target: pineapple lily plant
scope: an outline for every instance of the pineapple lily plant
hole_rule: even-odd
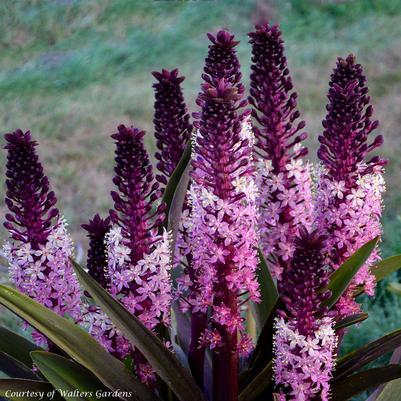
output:
[[[167,401],[289,401],[346,400],[369,389],[376,389],[369,401],[399,400],[401,363],[396,351],[389,365],[373,368],[366,366],[401,346],[401,328],[346,355],[339,356],[340,345],[349,327],[368,318],[358,303],[359,294],[374,296],[376,283],[401,267],[401,255],[381,260],[379,250],[385,160],[368,155],[384,141],[380,135],[371,138],[379,123],[374,120],[364,72],[353,56],[338,59],[329,84],[327,112],[319,138],[318,165],[313,165],[305,159],[308,149],[302,144],[307,137],[287,64],[280,28],[264,23],[249,34],[252,56],[249,97],[243,84],[234,35],[224,30],[208,35],[210,41],[197,102],[198,110],[190,115],[185,104],[179,70],[154,72],[155,110],[156,174],[144,145],[145,132],[135,127],[120,125],[112,136],[115,146],[114,190],[110,193],[113,206],[107,217],[97,214],[82,226],[90,240],[85,268],[74,262],[73,244],[36,151],[37,144],[29,132],[17,131],[5,135],[7,157],[5,226],[11,236],[2,249],[14,287],[0,286],[0,303],[21,317],[33,341],[0,327],[0,368],[7,377],[0,379],[0,394],[10,400],[41,399]]]

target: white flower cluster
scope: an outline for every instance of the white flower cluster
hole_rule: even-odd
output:
[[[3,248],[3,252],[9,263],[10,276],[17,289],[62,316],[70,316],[78,322],[81,318],[80,298],[81,294],[79,284],[70,261],[73,251],[73,243],[66,229],[66,223],[64,219],[59,219],[50,232],[45,245],[39,245],[37,249],[33,249],[30,243],[16,244],[8,241]],[[47,342],[39,335],[34,335],[35,340],[43,344]]]
[[[314,331],[312,335],[307,336],[300,334],[296,327],[296,322],[287,322],[282,318],[278,318],[275,324],[274,347],[275,352],[274,367],[274,372],[275,382],[281,384],[285,390],[289,392],[287,397],[282,396],[282,400],[295,401],[308,401],[314,399],[325,401],[329,399],[330,388],[329,384],[335,364],[335,353],[337,345],[337,339],[333,327],[333,322],[331,318],[324,318],[317,322],[318,329]]]
[[[106,273],[110,279],[111,285],[108,290],[115,297],[134,315],[138,317],[147,328],[152,329],[161,322],[167,325],[170,323],[170,307],[172,299],[170,271],[171,267],[170,236],[168,232],[164,231],[163,235],[155,238],[154,248],[152,252],[146,255],[134,265],[130,263],[130,248],[126,245],[120,227],[114,226],[106,236],[105,242],[108,254],[108,265]],[[109,351],[121,357],[128,355],[132,350],[130,344],[114,326],[110,319],[97,308],[90,307],[84,319],[86,324],[89,328],[90,333]]]
[[[323,170],[319,176],[316,218],[318,227],[322,233],[328,235],[327,247],[330,259],[329,263],[335,270],[357,250],[367,242],[380,234],[382,230],[380,220],[383,205],[382,196],[385,190],[385,185],[383,177],[380,171],[360,176],[352,188],[346,188],[345,182],[334,182],[325,175]],[[369,270],[380,258],[376,249],[359,271],[351,285],[349,295],[358,287],[362,287],[368,295],[373,295],[375,287],[375,277]],[[359,306],[351,296],[339,299],[338,308],[343,316],[359,312]]]

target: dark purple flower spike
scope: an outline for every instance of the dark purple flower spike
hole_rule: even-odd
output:
[[[378,126],[378,121],[372,119],[373,112],[362,66],[355,61],[355,56],[349,55],[346,59],[338,58],[336,67],[332,73],[329,85],[327,114],[323,122],[324,133],[319,137],[320,145],[318,156],[324,168],[319,177],[317,197],[317,227],[328,236],[328,248],[331,266],[336,269],[361,246],[382,233],[380,219],[382,207],[382,194],[385,188],[381,173],[387,161],[377,156],[367,160],[368,154],[383,143],[381,134],[368,143],[369,137]],[[376,283],[375,278],[370,269],[380,258],[377,250],[374,250],[369,259],[358,272],[345,295],[337,302],[336,307],[339,312],[339,317],[357,313],[361,310],[353,295],[355,287],[363,288],[367,294],[373,295]]]
[[[323,134],[319,137],[320,147],[317,155],[326,167],[328,175],[338,182],[344,181],[347,187],[354,186],[359,173],[366,174],[371,172],[375,166],[383,166],[388,162],[376,156],[366,162],[366,166],[363,172],[357,170],[361,162],[363,162],[368,154],[383,143],[383,139],[381,135],[376,136],[372,142],[368,144],[368,136],[380,125],[377,120],[371,120],[373,113],[373,108],[370,104],[370,99],[362,66],[355,61],[355,56],[351,54],[346,59],[338,58],[336,68],[331,76],[330,87],[328,95],[327,115],[322,124],[324,128]]]
[[[11,213],[5,215],[7,221],[3,224],[10,232],[13,239],[27,243],[30,243],[33,249],[38,249],[39,244],[45,244],[53,222],[58,218],[59,214],[58,210],[54,206],[57,202],[54,191],[50,191],[48,178],[44,174],[43,169],[35,149],[37,144],[31,137],[30,131],[24,132],[19,129],[12,133],[5,134],[6,144],[5,148],[8,152],[7,157],[6,186],[7,190],[5,202]]]
[[[334,327],[334,320],[323,303],[331,294],[326,288],[329,281],[329,272],[326,267],[326,238],[315,231],[309,234],[306,229],[302,228],[299,236],[294,243],[296,247],[289,268],[284,271],[283,279],[280,283],[284,310],[280,310],[275,323],[274,348],[275,355],[273,368],[275,383],[284,400],[319,400],[326,401],[330,400],[331,390],[330,385],[335,364],[338,340]]]
[[[252,61],[250,81],[251,87],[249,101],[253,108],[252,114],[260,127],[254,127],[256,139],[256,153],[261,157],[272,161],[273,173],[278,174],[286,170],[286,165],[294,158],[305,156],[308,150],[303,146],[294,153],[294,145],[300,143],[307,138],[307,134],[300,131],[306,126],[304,121],[296,122],[300,116],[297,106],[297,94],[294,90],[285,55],[284,45],[279,27],[275,25],[271,26],[267,24],[257,25],[254,32],[249,33],[250,41],[252,48]]]
[[[317,328],[316,323],[319,315],[323,315],[327,312],[327,308],[322,305],[323,301],[330,297],[330,291],[321,291],[329,284],[329,269],[326,265],[326,256],[325,245],[326,237],[319,235],[317,231],[310,233],[304,228],[300,230],[300,236],[295,241],[295,250],[290,264],[290,268],[283,273],[283,278],[279,286],[285,306],[285,311],[280,313],[288,318],[296,320],[300,334],[305,335],[311,335]]]
[[[5,215],[6,221],[3,225],[9,230],[11,238],[4,248],[6,257],[10,267],[10,277],[18,290],[62,316],[71,317],[76,321],[81,321],[81,294],[79,284],[74,273],[70,260],[73,253],[73,244],[67,232],[64,219],[60,218],[58,210],[54,207],[57,201],[54,192],[50,190],[49,181],[44,174],[42,165],[36,152],[37,143],[32,140],[30,132],[17,131],[5,135],[7,155],[6,174],[6,184],[7,190],[5,202],[10,212]],[[41,334],[33,329],[32,336],[36,344],[47,347],[51,350],[55,351],[54,345]]]
[[[172,174],[181,158],[192,131],[192,126],[189,120],[190,116],[187,110],[182,90],[181,85],[185,78],[178,75],[178,68],[170,71],[164,69],[160,72],[152,72],[157,81],[153,86],[155,93],[155,101],[154,106],[155,112],[153,121],[155,129],[156,144],[159,151],[154,154],[158,161],[156,166],[162,174],[155,177],[159,182],[165,185]]]
[[[120,125],[117,132],[111,136],[116,142],[115,158],[116,166],[113,181],[120,192],[112,191],[111,195],[114,201],[114,210],[110,211],[111,221],[122,228],[123,235],[128,241],[127,245],[131,250],[131,263],[135,264],[149,252],[154,241],[155,234],[164,220],[164,213],[165,205],[161,204],[153,211],[153,205],[160,197],[159,183],[154,181],[151,164],[143,143],[144,132],[136,128]]]
[[[284,43],[278,26],[266,24],[257,25],[255,31],[249,34],[252,51],[252,60],[250,82],[251,87],[249,101],[253,107],[252,114],[255,124],[253,128],[255,135],[255,153],[258,159],[260,182],[260,220],[259,225],[262,248],[268,260],[273,275],[279,280],[282,272],[286,267],[294,249],[294,240],[298,233],[299,226],[303,225],[309,228],[311,224],[312,212],[310,207],[311,197],[311,184],[309,166],[302,163],[302,157],[307,154],[307,149],[301,144],[308,136],[302,131],[305,126],[305,121],[299,121],[300,114],[297,108],[297,94],[294,90],[285,55]]]
[[[203,329],[198,326],[192,333],[192,343],[200,340],[201,345],[208,346],[213,352],[213,364],[214,400],[219,401],[232,401],[238,398],[238,378],[239,356],[247,355],[252,347],[251,340],[244,334],[240,307],[243,295],[257,302],[259,298],[258,285],[255,278],[256,262],[256,236],[254,232],[257,217],[253,188],[254,170],[251,145],[252,135],[245,117],[249,115],[241,110],[248,102],[243,99],[244,89],[240,81],[240,67],[236,54],[234,36],[225,31],[221,31],[215,36],[209,35],[211,42],[203,76],[204,81],[196,103],[201,107],[201,113],[194,113],[194,126],[198,129],[195,141],[191,175],[193,179],[190,194],[192,208],[191,223],[193,228],[191,237],[194,272],[190,277],[195,283],[190,290],[190,302],[194,308],[193,320],[199,310],[209,316]],[[226,235],[217,228],[225,226],[229,232],[236,232],[236,237],[232,241],[226,241]]]
[[[103,219],[97,213],[87,224],[83,224],[82,227],[88,232],[87,236],[89,237],[89,246],[87,258],[87,264],[88,272],[103,288],[107,288],[109,284],[109,279],[106,274],[107,264],[107,253],[105,241],[106,235],[110,230],[111,226],[111,221],[110,217]]]

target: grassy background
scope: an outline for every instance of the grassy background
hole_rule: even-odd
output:
[[[400,251],[400,225],[401,103],[401,2],[397,0],[350,0],[346,1],[314,0],[247,0],[1,0],[0,6],[0,131],[7,132],[17,128],[30,129],[40,143],[40,152],[54,187],[60,198],[59,205],[69,222],[76,243],[86,243],[79,225],[97,212],[105,212],[112,205],[108,194],[111,186],[113,147],[109,137],[119,123],[133,124],[148,131],[147,144],[150,150],[154,149],[152,134],[152,117],[153,95],[151,70],[178,67],[187,78],[183,85],[187,101],[193,111],[207,45],[205,32],[225,27],[235,32],[240,40],[239,53],[246,83],[248,79],[250,52],[246,34],[260,17],[280,22],[286,42],[288,59],[300,100],[300,109],[307,122],[313,159],[326,101],[327,82],[337,56],[345,56],[352,51],[365,67],[376,115],[381,122],[380,130],[386,138],[382,153],[391,160],[386,176],[388,187],[384,225],[383,254],[388,255]],[[345,350],[359,345],[398,325],[401,320],[400,300],[389,295],[382,285],[376,302],[365,301],[373,317],[359,328],[351,331],[345,344]],[[5,153],[0,152],[0,173],[3,177]],[[4,197],[4,187],[0,187],[0,198]]]

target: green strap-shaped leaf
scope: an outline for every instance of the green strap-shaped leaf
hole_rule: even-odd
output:
[[[367,260],[375,248],[380,237],[376,237],[368,242],[360,248],[336,270],[332,273],[328,287],[331,292],[331,297],[327,299],[324,303],[328,308],[332,308],[345,291],[359,270]]]
[[[33,380],[41,380],[41,378],[31,370],[31,369],[21,362],[4,352],[0,352],[0,372],[2,372],[11,378],[17,378]]]
[[[346,376],[332,385],[332,401],[345,401],[358,394],[371,388],[401,377],[401,365],[389,365],[384,367],[370,369],[350,376]],[[400,398],[395,398],[390,401],[395,401]]]
[[[58,401],[63,400],[58,394],[50,383],[39,381],[23,379],[0,379],[0,396],[3,396],[10,400],[15,401],[29,401],[42,399],[43,400],[47,400],[51,399],[50,393],[54,392],[54,396],[53,400]]]
[[[187,190],[188,189],[189,179],[190,164],[188,163],[181,176],[178,184],[175,191],[169,210],[168,219],[168,229],[172,234],[172,240],[171,244],[172,254],[174,254],[175,250],[176,239],[178,234],[181,216]]]
[[[240,373],[240,389],[243,390],[271,361],[273,357],[273,349],[272,349],[274,330],[274,324],[276,312],[282,305],[280,298],[274,306],[273,310],[267,320],[260,334],[248,368],[248,369]]]
[[[346,317],[337,323],[335,324],[334,329],[336,330],[340,330],[350,326],[361,322],[367,319],[368,317],[368,313],[359,313],[357,314],[351,315]]]
[[[132,393],[132,397],[121,397],[125,399],[141,401],[154,401],[158,399],[148,388],[127,371],[122,363],[111,355],[85,331],[77,325],[60,316],[21,293],[14,289],[0,285],[0,303],[18,315],[25,320],[69,355],[73,359],[94,373],[99,379],[105,385],[112,390],[118,390]]]
[[[401,393],[401,379],[396,379],[386,384],[383,389],[378,396],[373,400],[378,401],[390,401],[399,400]]]
[[[259,248],[258,253],[259,259],[259,263],[257,271],[259,286],[261,294],[261,303],[252,303],[253,311],[258,329],[258,331],[261,331],[273,310],[276,303],[278,299],[278,292],[275,284],[271,275],[265,258],[261,250]]]
[[[377,282],[381,281],[381,280],[395,272],[401,268],[401,255],[394,255],[378,262],[371,270],[375,277]]]
[[[351,352],[343,357],[339,358],[334,374],[334,382],[340,378],[348,375],[358,370],[367,364],[392,351],[401,345],[401,328],[384,336],[379,339],[367,344],[360,348]]]
[[[241,392],[239,396],[239,401],[252,401],[257,400],[260,395],[262,395],[265,390],[271,385],[272,381],[273,371],[272,362],[270,362]]]
[[[61,395],[67,400],[72,401],[98,401],[100,397],[96,396],[98,391],[102,394],[109,390],[89,371],[75,362],[59,355],[53,353],[41,351],[35,351],[30,354],[33,361],[38,368],[51,384],[56,388],[62,391]],[[107,401],[113,399],[109,397],[101,397],[102,400]]]
[[[398,384],[396,382],[400,383],[401,381],[401,380],[396,379],[398,380],[392,381],[393,382],[387,384],[383,384],[377,387],[376,389],[369,397],[366,401],[376,401],[379,396],[382,392],[386,386],[393,387],[397,388],[400,384],[396,385]],[[389,364],[400,364],[401,360],[401,347],[397,347],[399,348],[395,349],[391,357]],[[394,391],[389,391],[387,396],[391,396],[389,395]]]
[[[32,361],[30,357],[30,352],[42,349],[25,338],[11,331],[4,327],[0,326],[0,351],[4,352],[23,363],[29,367],[33,366],[32,365]]]
[[[375,277],[377,282],[379,282],[393,273],[397,271],[401,268],[401,255],[395,255],[380,261],[370,269],[372,273]],[[363,288],[358,288],[355,292],[355,296],[359,295],[363,292]],[[391,292],[393,288],[389,288]],[[396,288],[394,292],[398,292]]]
[[[188,371],[182,366],[178,360],[153,333],[149,330],[133,315],[127,310],[108,293],[74,261],[72,261],[77,275],[80,281],[96,302],[133,345],[144,355],[158,375],[162,378],[181,401],[205,401],[202,392],[193,379]]]
[[[165,212],[168,217],[170,209],[176,189],[187,166],[189,162],[191,157],[192,147],[191,140],[189,140],[187,145],[181,158],[169,180],[164,192],[162,200],[166,205],[166,210]],[[167,228],[167,220],[165,226]]]

